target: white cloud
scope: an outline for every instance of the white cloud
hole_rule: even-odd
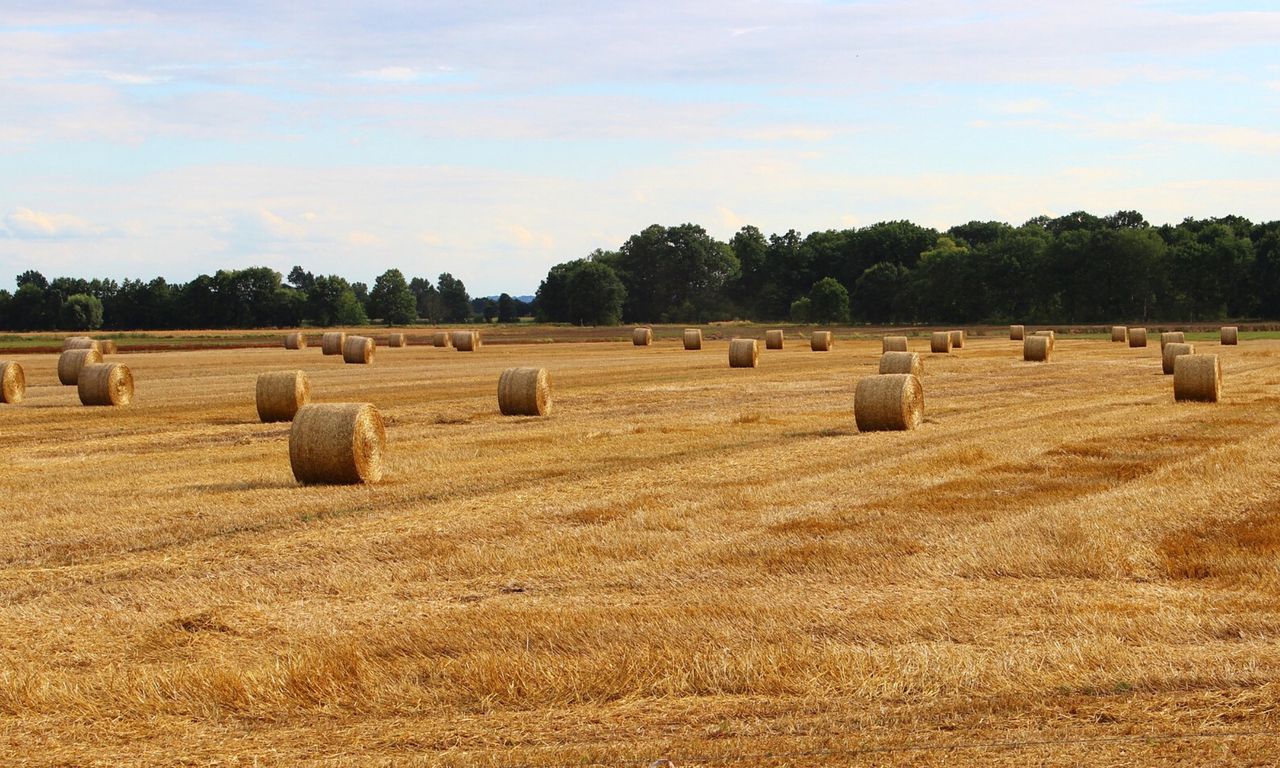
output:
[[[416,69],[404,66],[389,66],[376,69],[359,71],[356,76],[366,79],[398,83],[411,82],[417,79],[419,74]]]
[[[4,218],[5,228],[12,237],[20,239],[60,239],[97,237],[108,233],[108,228],[97,226],[75,215],[42,212],[19,206]]]

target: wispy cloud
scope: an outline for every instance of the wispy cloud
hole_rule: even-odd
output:
[[[70,214],[42,212],[19,206],[5,216],[4,227],[9,236],[20,239],[73,239],[98,237],[109,233],[108,228],[95,225],[84,219]]]

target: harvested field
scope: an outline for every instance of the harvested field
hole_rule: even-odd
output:
[[[792,343],[749,374],[726,367],[728,341],[706,334],[703,354],[684,353],[679,329],[657,328],[652,348],[636,350],[625,328],[596,343],[496,343],[468,356],[418,343],[359,367],[308,349],[259,348],[122,355],[138,386],[129,408],[81,408],[74,388],[57,384],[57,354],[17,354],[28,384],[23,403],[3,408],[0,534],[0,755],[21,764],[644,766],[663,756],[687,766],[1200,764],[1274,764],[1280,746],[1280,341],[1244,337],[1236,347],[1198,341],[1197,351],[1219,355],[1226,381],[1218,404],[1176,403],[1156,344],[1144,349],[1058,334],[1053,365],[1027,363],[1004,325],[993,335],[968,334],[962,354],[929,357],[924,424],[912,432],[858,433],[852,416],[855,382],[878,371],[881,338],[839,339],[826,355]],[[383,480],[378,485],[299,487],[290,471],[289,424],[259,424],[253,392],[259,372],[305,370],[318,401],[374,403],[387,425]],[[546,367],[555,382],[555,411],[545,419],[503,418],[493,384],[513,366]]]

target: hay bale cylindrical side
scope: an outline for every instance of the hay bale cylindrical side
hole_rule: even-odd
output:
[[[923,363],[919,354],[911,352],[895,350],[883,352],[879,362],[879,368],[878,373],[882,375],[889,374],[911,374],[917,376],[923,375]]]
[[[1053,338],[1047,335],[1033,334],[1025,338],[1023,351],[1024,361],[1041,362],[1049,362],[1051,358],[1053,349]]]
[[[700,350],[702,346],[703,337],[701,329],[693,328],[683,330],[683,345],[685,350]]]
[[[450,331],[438,331],[433,333],[432,340],[433,347],[446,348],[450,346]]]
[[[951,349],[951,337],[949,332],[943,331],[939,331],[931,333],[930,348],[932,353],[950,353]]]
[[[0,361],[0,403],[11,404],[19,404],[25,396],[25,376],[23,368],[19,363],[12,361]]]
[[[859,431],[907,430],[917,428],[923,420],[924,403],[922,386],[918,377],[911,374],[887,374],[862,378],[858,383],[855,392],[855,421]]]
[[[1220,344],[1225,346],[1228,345],[1238,345],[1238,327],[1234,326],[1225,326],[1220,328]]]
[[[99,342],[89,337],[81,336],[65,337],[61,351],[80,349],[95,349],[101,352],[101,347]]]
[[[810,339],[812,351],[830,351],[834,345],[834,336],[832,331],[814,331]]]
[[[256,379],[256,406],[260,421],[265,423],[274,422],[291,421],[300,408],[308,404],[310,397],[309,379],[302,370],[261,373]]]
[[[134,382],[130,369],[125,365],[117,363],[96,363],[85,365],[80,371],[78,383],[78,396],[84,406],[124,406],[131,402],[134,392]]]
[[[1145,348],[1147,345],[1147,332],[1145,328],[1129,328],[1128,332],[1129,348]]]
[[[98,339],[99,350],[102,355],[117,354],[118,350],[117,342],[115,340],[107,339]]]
[[[305,334],[297,332],[287,334],[284,338],[284,347],[289,350],[299,350],[307,348],[307,340]]]
[[[291,467],[296,480],[303,484],[348,484],[375,483],[382,479],[382,463],[386,440],[384,423],[377,409],[369,403],[306,404],[295,414],[290,432],[289,449]]]
[[[1174,393],[1176,401],[1218,402],[1222,385],[1222,374],[1218,356],[1209,354],[1182,354],[1174,359]]]
[[[951,345],[953,349],[961,349],[964,345],[964,330],[952,330],[948,332],[950,333]]]
[[[884,336],[882,339],[882,353],[887,352],[904,352],[908,351],[908,340],[906,336]]]
[[[388,335],[387,345],[388,347],[401,348],[406,347],[407,343],[406,337],[404,333],[392,333]]]
[[[649,346],[652,342],[652,329],[647,327],[638,327],[633,329],[633,344],[636,346]]]
[[[757,366],[759,351],[756,339],[732,339],[729,346],[729,367],[734,368],[753,368]]]
[[[376,346],[372,338],[360,336],[348,336],[344,342],[342,353],[344,363],[353,364],[369,364],[373,362],[375,356]]]
[[[1172,342],[1165,345],[1162,351],[1162,370],[1165,375],[1173,375],[1175,368],[1175,360],[1179,355],[1195,354],[1195,349],[1193,344]]]
[[[766,330],[765,339],[765,345],[767,350],[779,350],[784,348],[784,331],[780,329]]]
[[[451,343],[455,350],[461,352],[470,352],[477,351],[481,345],[480,333],[477,331],[454,331],[451,335]]]
[[[1009,336],[1010,340],[1024,340],[1025,332],[1025,326],[1021,325],[1010,325],[1010,334]]]
[[[322,354],[327,356],[342,355],[347,335],[345,332],[326,332],[321,337]]]
[[[1184,332],[1178,331],[1174,331],[1170,332],[1164,332],[1160,333],[1160,342],[1162,351],[1168,343],[1185,343],[1185,336]]]
[[[84,366],[104,362],[101,354],[95,346],[94,348],[73,349],[62,352],[58,361],[57,371],[60,383],[67,386],[73,386],[78,384],[81,370]]]
[[[503,415],[538,416],[547,416],[551,410],[550,380],[546,368],[518,367],[506,369],[501,375],[498,386],[498,399],[500,411]]]
[[[1128,330],[1126,326],[1111,326],[1111,341],[1124,343],[1127,339],[1127,334]]]

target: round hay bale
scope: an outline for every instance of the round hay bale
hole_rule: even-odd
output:
[[[373,362],[376,349],[375,341],[371,338],[360,336],[348,336],[344,342],[342,352],[344,363],[353,364],[369,364]]]
[[[125,365],[117,363],[96,363],[85,365],[80,372],[78,383],[78,396],[84,406],[124,406],[131,402],[134,392],[134,382],[130,369]]]
[[[830,351],[834,345],[834,336],[832,331],[814,331],[811,336],[811,351]]]
[[[652,342],[652,330],[647,327],[638,327],[633,330],[633,344],[636,346],[649,346]]]
[[[433,334],[432,340],[432,344],[434,347],[447,348],[450,346],[450,332],[446,331],[438,331]]]
[[[498,386],[498,401],[501,414],[506,415],[535,416],[547,416],[551,410],[550,381],[546,368],[518,367],[506,369],[501,375]]]
[[[685,350],[700,350],[702,346],[703,335],[701,329],[694,328],[692,329],[685,329],[683,333],[683,344]]]
[[[307,348],[307,341],[305,335],[299,332],[288,333],[284,338],[284,348],[291,350],[299,350]]]
[[[882,339],[882,353],[894,351],[899,352],[904,352],[908,351],[908,340],[906,336],[884,336]]]
[[[1022,325],[1010,325],[1010,340],[1023,340],[1025,335],[1025,327]]]
[[[310,401],[310,384],[305,372],[299,370],[262,373],[256,379],[256,405],[260,421],[266,423],[272,422],[291,421],[299,409]]]
[[[1220,345],[1238,345],[1238,327],[1232,326],[1225,326],[1220,328]]]
[[[322,354],[327,356],[338,355],[342,354],[346,339],[346,332],[327,332],[322,335],[321,343],[322,345]]]
[[[729,367],[734,368],[753,368],[757,366],[759,352],[756,339],[732,339],[729,346]]]
[[[1049,362],[1053,351],[1053,337],[1046,335],[1034,334],[1025,338],[1023,351],[1024,361],[1043,362]]]
[[[932,353],[950,353],[951,349],[951,336],[949,332],[943,331],[940,331],[931,333],[930,348]]]
[[[99,350],[102,355],[115,354],[119,353],[116,341],[108,339],[101,339],[96,341],[99,346]]]
[[[774,329],[772,330],[767,330],[765,336],[765,345],[767,350],[779,350],[784,348],[784,331],[780,329]]]
[[[862,378],[857,384],[855,392],[855,421],[859,431],[908,430],[919,426],[923,418],[923,391],[918,377],[911,374],[886,374]]]
[[[953,349],[959,349],[963,348],[964,342],[964,330],[953,330],[949,332],[951,341],[951,345]]]
[[[1052,330],[1041,330],[1033,332],[1032,336],[1037,337],[1048,338],[1048,346],[1049,352],[1051,355],[1056,345],[1056,333]],[[1025,351],[1025,342],[1024,344],[1024,353]]]
[[[1112,326],[1111,331],[1111,342],[1125,342],[1127,339],[1127,327],[1123,326]]]
[[[919,354],[905,351],[891,350],[883,352],[879,362],[879,374],[911,374],[917,376],[923,375],[923,363]]]
[[[290,432],[289,447],[291,467],[296,480],[303,484],[347,484],[376,483],[382,479],[382,461],[386,440],[384,423],[377,409],[369,403],[306,404],[295,414]]]
[[[1174,394],[1177,401],[1217,402],[1220,396],[1222,381],[1221,369],[1217,355],[1205,354],[1181,354],[1174,359]]]
[[[480,333],[477,331],[454,331],[451,335],[451,343],[455,350],[461,352],[470,352],[477,351],[481,345]]]
[[[1162,351],[1162,370],[1165,375],[1173,375],[1175,368],[1175,360],[1177,356],[1195,353],[1194,345],[1185,343],[1172,342],[1165,345]]]
[[[1185,343],[1185,332],[1177,331],[1172,332],[1164,332],[1160,333],[1160,339],[1161,349],[1163,350],[1168,343]]]
[[[1129,328],[1128,332],[1129,348],[1145,348],[1147,345],[1147,332],[1145,328]]]
[[[407,343],[406,337],[404,333],[391,333],[388,337],[387,346],[390,347],[401,348],[406,347]]]
[[[65,337],[61,351],[76,349],[87,349],[91,348],[101,350],[99,343],[93,339],[83,336]]]
[[[81,370],[86,365],[102,363],[103,359],[97,347],[66,350],[61,353],[58,362],[58,377],[61,384],[71,386],[78,384]]]
[[[19,363],[11,361],[0,361],[0,403],[17,404],[21,402],[25,395],[25,375],[22,367]]]

